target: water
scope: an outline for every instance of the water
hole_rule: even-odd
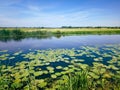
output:
[[[54,37],[40,38],[27,38],[15,40],[13,39],[5,41],[1,40],[0,43],[0,50],[5,50],[16,51],[21,49],[22,50],[27,51],[29,49],[50,49],[48,48],[54,49],[67,48],[71,49],[69,48],[77,48],[81,46],[91,46],[102,45],[100,46],[107,44],[120,44],[120,35],[80,35],[80,36],[75,35],[73,36],[64,36],[57,38],[59,37],[56,37],[52,36]]]
[[[105,80],[110,83],[109,85],[110,85],[114,84],[119,87],[119,83],[116,85],[116,81],[120,81],[119,79],[120,73],[120,35],[71,35],[69,36],[61,36],[57,37],[53,36],[43,36],[25,37],[20,38],[18,37],[13,38],[5,37],[0,37],[0,78],[1,82],[4,82],[2,87],[6,85],[8,85],[9,88],[13,88],[13,86],[17,89],[23,90],[29,83],[30,87],[35,86],[31,84],[31,82],[40,81],[40,86],[43,85],[43,87],[38,88],[41,90],[46,87],[48,88],[52,86],[52,83],[54,86],[54,80],[59,80],[62,76],[77,72],[84,71],[88,71],[87,77],[91,77],[89,81],[94,83],[99,82],[104,79]],[[95,85],[98,87],[99,83]],[[4,81],[7,80],[7,83]],[[111,80],[112,80],[112,84],[111,84]]]
[[[26,54],[33,51],[34,53],[36,49],[37,50],[41,50],[56,49],[71,49],[73,48],[78,49],[83,46],[91,46],[95,47],[97,46],[104,47],[104,45],[113,45],[120,44],[120,35],[74,35],[70,36],[65,36],[57,37],[51,36],[53,37],[47,37],[43,38],[42,36],[38,38],[36,37],[32,38],[32,37],[20,39],[13,39],[15,38],[8,40],[10,39],[3,41],[3,38],[0,42],[0,50],[8,50],[8,52],[7,53],[11,56],[9,57],[14,57],[14,55],[13,55],[15,52],[22,51],[22,54]],[[20,62],[25,61],[30,59],[24,59],[22,55],[20,54],[16,56],[15,57],[13,60],[9,60],[9,58],[6,60],[2,61],[1,60],[2,64],[10,65],[14,65],[18,62]],[[93,58],[88,57],[85,55],[81,56],[75,58],[77,59],[83,59],[85,60],[84,64],[85,63],[91,66],[92,64],[92,62],[94,62]],[[111,59],[109,56],[108,58],[104,58],[105,60],[104,59],[104,64],[108,65],[107,64],[106,62]],[[103,50],[103,52],[101,47],[100,51],[102,55],[105,52],[109,53],[112,51],[107,51]],[[97,56],[95,57],[100,57],[100,55],[97,55],[94,51],[93,55]],[[1,56],[4,53],[0,53]],[[71,57],[69,56],[68,56],[69,58]]]

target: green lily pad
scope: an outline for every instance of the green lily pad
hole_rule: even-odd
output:
[[[62,69],[62,66],[57,66],[56,69]]]
[[[35,71],[34,74],[35,76],[39,76],[43,74],[43,71]]]
[[[50,76],[53,78],[57,78],[57,76],[53,74]]]
[[[42,88],[46,87],[47,83],[47,81],[46,83],[44,79],[39,79],[41,80],[35,80],[36,85],[41,88]]]
[[[63,75],[59,72],[55,73],[56,76],[60,76]]]

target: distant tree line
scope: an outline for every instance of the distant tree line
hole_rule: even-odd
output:
[[[96,26],[94,27],[92,26],[80,27],[68,26],[63,26],[60,28],[105,28],[116,29],[120,29],[120,27],[116,26],[117,27],[113,27],[103,26]]]
[[[60,27],[0,27],[0,28],[4,29],[4,30],[9,28],[13,28],[17,30],[23,28],[30,28],[37,29],[41,29],[48,28],[46,29],[53,28],[102,28],[115,29],[120,29],[120,26],[116,26],[112,27],[113,26],[109,27],[111,26],[79,26],[81,27],[77,26],[78,27],[74,26],[62,26]]]

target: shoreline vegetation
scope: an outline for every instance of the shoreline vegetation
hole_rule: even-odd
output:
[[[120,34],[120,27],[83,27],[79,28],[71,27],[53,28],[42,28],[44,27],[38,28],[24,28],[16,27],[18,28],[13,27],[15,28],[11,27],[0,27],[0,41],[5,41],[5,42],[12,39],[18,41],[22,39],[31,37],[34,38],[51,38],[53,36],[57,38],[60,38],[62,36],[77,35],[106,35],[106,34],[110,35],[113,34],[111,35],[116,34]]]
[[[13,27],[15,28],[10,27],[12,28],[6,27],[7,28],[0,27],[0,33],[5,32],[6,30],[6,34],[8,32],[18,33],[17,34],[25,33],[29,33],[33,32],[31,33],[37,32],[41,32],[38,34],[102,34],[106,33],[107,34],[112,34],[110,33],[114,34],[115,32],[115,34],[120,33],[120,27],[80,27],[82,28],[69,27],[55,28],[46,28],[40,27],[42,28],[35,28],[37,27],[33,28],[25,28],[15,27],[17,28]]]
[[[27,33],[27,35],[35,35],[33,34],[38,35],[49,35],[53,34],[51,35],[58,34],[64,34],[62,35],[66,34],[64,35],[69,34],[120,34],[120,27],[93,27],[95,28],[91,27],[77,28],[69,28],[71,27],[67,28],[63,27],[65,28],[22,28],[18,27],[18,28],[13,27],[15,28],[10,27],[12,28],[6,27],[7,28],[0,27],[0,36],[15,35],[15,34],[19,35],[23,35]]]

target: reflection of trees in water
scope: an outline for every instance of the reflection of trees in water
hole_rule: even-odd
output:
[[[23,32],[19,30],[10,30],[12,31],[8,30],[0,30],[0,41],[2,41],[6,42],[11,40],[15,40],[18,41],[24,38],[25,37]]]
[[[18,30],[11,30],[13,31],[5,30],[0,30],[0,41],[6,42],[11,40],[20,41],[23,39],[27,38],[31,38],[44,39],[54,37],[59,38],[63,35],[59,34],[52,34],[48,32],[39,31],[33,32],[25,32]]]
[[[60,38],[61,36],[62,35],[57,35],[53,36],[55,35],[48,36],[44,35],[41,35],[37,36],[21,36],[11,37],[7,36],[3,37],[0,36],[0,41],[6,42],[9,41],[13,40],[16,41],[21,41],[22,39],[29,38],[34,38],[41,39],[45,39],[53,37]]]
[[[24,36],[20,36],[12,37],[7,36],[3,37],[0,37],[0,41],[7,42],[8,41],[15,40],[16,41],[20,41],[25,38]]]

